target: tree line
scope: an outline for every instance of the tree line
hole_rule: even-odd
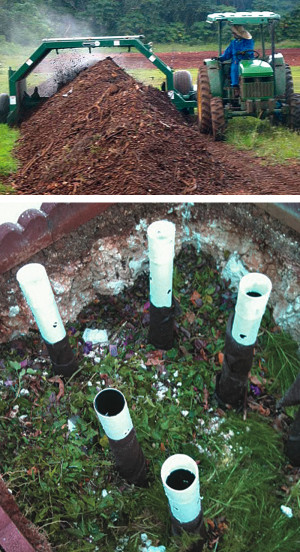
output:
[[[194,44],[216,42],[215,28],[205,22],[207,14],[215,12],[234,11],[249,11],[264,10],[273,11],[280,14],[282,18],[276,32],[277,40],[288,39],[300,39],[300,9],[293,0],[138,0],[0,0],[0,43],[4,41],[23,44],[37,42],[46,37],[125,35],[133,34],[144,35],[147,41],[162,42],[174,42]]]

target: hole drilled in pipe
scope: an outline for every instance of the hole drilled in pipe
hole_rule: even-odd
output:
[[[195,479],[195,475],[191,472],[189,470],[183,469],[177,469],[170,473],[166,480],[167,485],[171,488],[175,490],[182,490],[186,489],[192,484]]]
[[[108,416],[115,416],[119,414],[123,409],[125,405],[125,401],[123,395],[118,390],[110,389],[109,390],[105,390],[100,393],[96,399],[95,404],[96,409],[101,415]]]
[[[262,295],[261,293],[254,291],[249,291],[245,294],[251,297],[261,297]]]

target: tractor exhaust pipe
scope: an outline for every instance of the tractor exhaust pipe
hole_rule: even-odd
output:
[[[118,389],[108,388],[99,392],[94,399],[94,408],[99,421],[109,441],[110,448],[114,456],[117,470],[130,484],[134,484],[141,487],[147,487],[146,460],[137,439],[125,397]]]
[[[191,534],[199,535],[199,540],[192,545],[188,552],[201,552],[207,537],[206,531],[204,523],[201,503],[200,490],[198,466],[194,460],[188,456],[183,454],[175,454],[167,459],[162,466],[161,471],[161,477],[164,490],[168,500],[171,515],[172,531],[174,535],[178,535],[185,531]]]
[[[76,359],[70,346],[69,342],[54,296],[48,276],[43,265],[36,263],[29,263],[18,270],[16,277],[25,298],[31,310],[42,337],[47,347],[54,371],[58,375],[62,375],[66,377],[70,377],[78,367]]]
[[[163,220],[152,223],[148,228],[149,264],[150,262],[150,325],[148,341],[157,348],[167,350],[173,348],[174,332],[175,306],[173,301],[172,294],[173,261],[174,257],[175,237],[175,225],[168,221]]]
[[[247,389],[248,379],[248,374],[252,365],[255,344],[260,325],[270,294],[272,288],[272,284],[268,277],[262,274],[255,273],[245,275],[240,281],[237,301],[235,309],[235,314],[230,316],[227,324],[225,341],[224,358],[221,375],[217,377],[216,386],[216,395],[219,402],[236,406],[243,400]]]
[[[300,466],[300,408],[296,414],[294,422],[290,425],[288,438],[285,444],[285,452],[290,461],[292,465],[296,466]],[[277,404],[277,409],[280,409],[286,407],[298,405],[300,404],[300,372],[294,382],[287,391],[284,396]]]

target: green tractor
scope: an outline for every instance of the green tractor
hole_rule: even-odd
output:
[[[219,57],[222,52],[222,30],[225,23],[232,25],[256,25],[260,27],[261,45],[261,53],[253,49],[253,59],[242,59],[245,52],[241,52],[241,58],[239,62],[239,94],[237,98],[230,81],[230,72],[231,60],[220,62],[217,58],[204,60],[204,65],[200,67],[198,74],[197,89],[198,121],[201,133],[212,133],[215,140],[222,140],[228,119],[239,116],[252,116],[260,118],[269,118],[274,122],[278,121],[296,130],[300,130],[300,94],[294,94],[292,74],[290,68],[285,62],[282,53],[275,53],[275,25],[281,19],[277,13],[265,12],[256,12],[215,13],[207,16],[207,23],[218,24],[219,52]],[[268,27],[270,31],[271,41],[271,54],[267,56],[265,45],[265,32]]]

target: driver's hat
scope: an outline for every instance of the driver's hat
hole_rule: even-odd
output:
[[[236,34],[238,37],[246,39],[251,39],[252,37],[252,35],[241,25],[232,25],[231,28],[232,33]]]

